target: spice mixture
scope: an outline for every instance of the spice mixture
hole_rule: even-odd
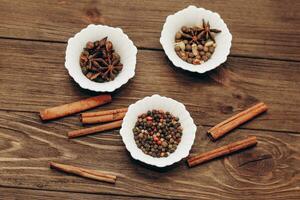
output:
[[[183,60],[187,62],[195,65],[202,64],[209,59],[212,55],[214,51],[216,46],[215,37],[216,34],[221,32],[221,30],[215,29],[211,29],[209,22],[205,22],[203,19],[201,26],[189,27],[183,26],[180,31],[177,32],[175,36],[175,50],[178,56]]]
[[[152,110],[139,116],[134,128],[133,127],[134,138],[137,145],[144,153],[154,157],[167,157],[171,153],[173,153],[176,149],[181,140],[182,134],[182,128],[178,117],[175,117],[168,112],[166,112],[159,110]]]
[[[96,82],[103,82],[112,81],[119,73],[122,70],[123,66],[120,62],[120,56],[114,51],[112,42],[110,42],[106,37],[98,41],[92,42],[91,41],[87,42],[86,46],[81,54],[80,59],[80,63],[81,69],[84,75],[89,79]]]

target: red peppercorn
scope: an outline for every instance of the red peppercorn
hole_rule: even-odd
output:
[[[158,140],[157,143],[159,145],[163,144],[162,143],[162,141]]]
[[[159,141],[159,139],[155,136],[153,136],[153,140],[155,141]]]
[[[146,119],[148,120],[146,121],[152,121],[153,120],[152,117],[148,116]]]

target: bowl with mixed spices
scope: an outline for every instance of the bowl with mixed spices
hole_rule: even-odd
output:
[[[162,30],[161,35],[160,42],[167,56],[175,66],[193,72],[204,73],[213,69],[219,66],[226,61],[228,55],[229,55],[231,46],[232,36],[227,26],[220,16],[219,14],[203,8],[198,8],[194,6],[191,6],[179,11],[172,15],[168,16]]]
[[[147,164],[159,167],[165,167],[173,164],[188,156],[190,150],[194,142],[196,131],[196,126],[193,121],[193,120],[183,104],[173,99],[157,95],[152,95],[154,96],[144,98],[129,106],[128,110],[124,118],[120,132],[123,142],[133,158]]]
[[[83,88],[98,92],[111,92],[115,90],[128,82],[135,74],[136,59],[137,49],[133,43],[128,37],[120,28],[116,28],[103,25],[97,25],[91,24],[82,30],[73,37],[69,39],[66,51],[65,65],[71,77]]]

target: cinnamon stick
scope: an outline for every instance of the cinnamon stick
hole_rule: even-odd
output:
[[[50,163],[50,168],[53,168],[58,170],[63,171],[67,173],[78,175],[84,177],[96,180],[111,183],[115,183],[117,177],[113,175],[106,174],[106,173],[95,170],[86,169],[69,165],[62,164],[51,162]]]
[[[249,120],[262,113],[268,110],[267,109],[267,105],[261,102],[237,114],[218,124],[207,131],[208,135],[212,140],[216,140],[224,135],[233,129],[244,123]]]
[[[81,114],[81,118],[87,117],[91,117],[100,116],[112,114],[127,112],[128,108],[119,108],[121,109],[116,109],[103,111],[93,112],[83,113]]]
[[[111,95],[107,94],[103,95],[101,95],[89,98],[75,102],[63,105],[50,108],[40,111],[40,118],[43,120],[49,120],[58,118],[73,114],[79,112],[93,108],[97,106],[105,104],[111,102]]]
[[[109,122],[123,119],[126,113],[127,112],[122,112],[120,113],[115,113],[106,115],[91,117],[81,117],[80,119],[83,124],[91,124],[98,123]]]
[[[208,161],[221,156],[227,155],[240,150],[248,148],[257,144],[257,140],[255,136],[251,136],[246,139],[239,141],[231,143],[227,145],[208,152],[197,155],[189,158],[187,161],[189,167],[192,167],[197,165]]]
[[[117,121],[113,121],[115,122],[108,123],[101,125],[88,128],[72,131],[71,130],[68,134],[68,138],[73,138],[90,134],[103,131],[109,130],[121,127],[122,123],[123,120],[119,120]]]

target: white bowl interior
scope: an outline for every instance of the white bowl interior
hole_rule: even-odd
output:
[[[163,167],[174,163],[179,161],[188,155],[194,141],[196,131],[196,127],[188,111],[186,110],[184,105],[170,98],[164,97],[158,95],[154,95],[150,97],[146,97],[143,99],[138,101],[134,104],[130,105],[125,117],[123,121],[122,127],[120,133],[128,151],[131,153],[132,157],[145,163],[159,167]],[[179,118],[183,131],[181,142],[178,145],[176,150],[167,157],[157,158],[151,156],[143,153],[143,151],[136,145],[132,129],[134,128],[136,122],[139,115],[145,113],[149,110],[153,110],[154,109],[159,109],[164,111],[168,111],[174,116]]]
[[[135,72],[136,58],[137,50],[133,43],[128,37],[120,28],[116,28],[100,25],[94,25],[92,24],[78,33],[72,38],[69,39],[66,54],[66,62],[65,64],[70,74],[79,85],[84,88],[96,91],[112,91],[128,81],[129,79],[133,77]],[[118,74],[114,80],[109,82],[99,83],[92,81],[85,77],[81,70],[79,62],[80,54],[82,53],[83,49],[88,41],[93,41],[104,39],[102,38],[107,37],[112,43],[115,50],[120,56],[120,61],[123,65],[122,71]]]
[[[202,8],[198,8],[194,6],[189,6],[189,7],[178,12],[173,15],[168,16],[164,25],[161,35],[160,41],[166,54],[175,66],[183,68],[183,69],[195,72],[203,73],[210,70],[215,68],[221,64],[221,63],[225,62],[230,51],[232,37],[227,27],[227,26],[221,18],[219,14]],[[175,36],[176,32],[180,31],[182,26],[187,26],[189,27],[203,24],[202,23],[202,19],[209,21],[211,28],[216,28],[221,30],[221,33],[216,34],[216,42],[217,46],[212,56],[209,60],[204,63],[200,65],[194,65],[186,62],[181,59],[176,53],[174,49],[175,45]]]

